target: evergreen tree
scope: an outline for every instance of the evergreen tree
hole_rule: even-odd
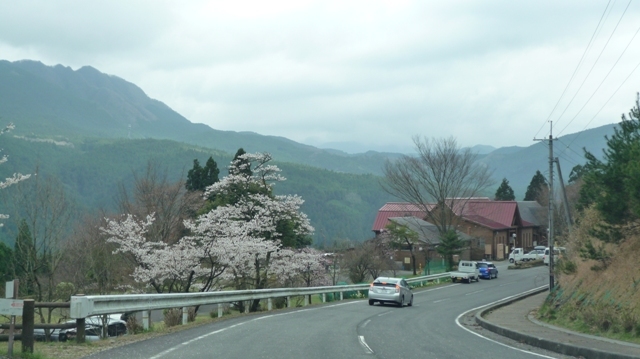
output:
[[[531,181],[527,188],[527,190],[525,194],[524,201],[538,201],[543,189],[546,185],[546,180],[539,170],[537,170],[535,175],[533,176]]]
[[[203,191],[207,187],[219,181],[219,170],[217,164],[213,158],[209,157],[203,169],[202,176],[202,181]]]
[[[515,195],[513,189],[510,187],[509,182],[506,178],[503,178],[501,185],[500,185],[495,194],[495,200],[498,201],[511,201],[515,200]]]
[[[601,161],[585,150],[587,161],[583,169],[584,184],[581,188],[578,208],[583,209],[593,204],[607,222],[612,225],[623,224],[636,220],[640,217],[640,155],[640,94],[636,101],[636,107],[631,109],[628,119],[624,114],[622,119],[611,138],[607,137],[607,147],[604,151],[604,159]]]
[[[463,248],[465,244],[461,239],[460,241],[458,234],[453,230],[449,230],[440,236],[440,243],[436,249],[439,254],[443,256],[447,263],[447,271],[451,271],[453,264],[453,256],[461,253]]]
[[[187,180],[185,184],[186,189],[189,191],[203,190],[202,181],[204,170],[200,165],[198,160],[194,158],[193,164],[193,168],[189,170],[187,176]]]
[[[219,170],[215,161],[212,157],[209,157],[204,168],[200,166],[199,161],[195,158],[193,168],[188,171],[187,180],[185,186],[188,191],[204,191],[209,186],[219,181]]]
[[[10,247],[0,241],[0,281],[3,282],[7,281],[12,280],[14,275],[13,264],[13,252]]]

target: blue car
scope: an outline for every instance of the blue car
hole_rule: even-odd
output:
[[[495,265],[491,262],[477,262],[477,268],[479,269],[480,277],[483,278],[488,279],[497,278],[498,276],[498,270]]]

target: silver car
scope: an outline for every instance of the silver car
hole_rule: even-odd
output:
[[[374,305],[376,301],[382,304],[387,303],[392,303],[401,307],[405,304],[412,307],[413,301],[413,294],[410,287],[406,281],[403,278],[377,277],[370,286],[368,294],[369,305]]]

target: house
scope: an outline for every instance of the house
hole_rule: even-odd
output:
[[[451,216],[451,221],[457,231],[466,234],[471,242],[467,258],[474,259],[484,258],[494,260],[502,260],[508,257],[509,250],[513,247],[521,247],[529,249],[542,243],[543,239],[540,233],[541,223],[540,216],[542,212],[539,204],[528,202],[522,203],[514,201],[494,201],[484,197],[478,198],[453,198],[447,201],[447,211]],[[393,203],[391,207],[383,206],[379,212],[374,225],[374,232],[379,233],[393,216],[388,213],[393,209],[418,209],[418,207],[407,203]],[[425,211],[417,211],[418,215],[423,218],[427,217]],[[402,217],[411,216],[411,211],[406,211]],[[521,206],[527,219],[523,219],[520,210]],[[430,205],[430,210],[436,209],[436,205]]]
[[[373,225],[373,232],[377,235],[381,233],[389,222],[389,218],[396,217],[413,217],[425,220],[427,214],[423,207],[414,204],[398,202],[388,202],[380,208]],[[426,205],[429,209],[433,207],[432,205]]]
[[[414,245],[413,252],[417,267],[426,268],[431,261],[443,259],[437,252],[437,248],[440,243],[440,234],[438,228],[433,224],[416,217],[410,216],[405,216],[401,217],[392,217],[388,218],[387,224],[392,222],[408,228],[418,234],[418,242]],[[413,259],[411,255],[411,251],[407,246],[404,246],[394,251],[394,261],[400,264],[406,270],[411,270],[413,267]],[[385,241],[389,240],[386,229],[382,228],[377,232],[376,237]],[[464,241],[470,243],[473,238],[459,231],[458,233],[459,238]],[[469,246],[461,253],[460,258],[469,259]]]

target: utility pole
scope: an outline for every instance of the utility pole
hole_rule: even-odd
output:
[[[550,132],[548,140],[549,148],[549,178],[548,182],[549,188],[548,215],[548,236],[549,258],[549,289],[551,292],[554,288],[554,252],[553,229],[553,162],[554,164],[553,148],[552,121],[550,121]],[[540,139],[540,141],[544,141],[544,139]]]

